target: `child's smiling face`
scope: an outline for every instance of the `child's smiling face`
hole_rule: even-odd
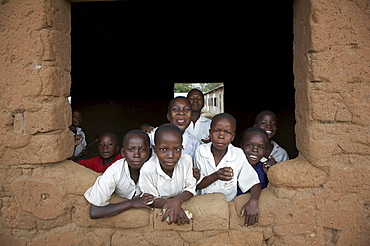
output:
[[[171,177],[174,168],[181,156],[182,150],[182,141],[181,136],[176,132],[171,131],[167,131],[160,135],[156,141],[156,143],[153,147],[154,151],[157,155],[163,171]]]
[[[260,128],[266,131],[270,139],[276,135],[278,129],[277,125],[277,121],[273,114],[269,114],[268,113],[261,116],[258,122],[255,126]]]
[[[234,140],[236,127],[233,121],[229,119],[225,118],[221,118],[214,120],[212,124],[211,123],[210,136],[213,147],[217,149],[218,150],[222,150],[227,148],[230,143]]]
[[[189,125],[191,121],[191,117],[192,111],[190,103],[187,99],[183,98],[178,98],[173,101],[172,105],[170,105],[168,115],[167,113],[167,118],[171,123],[175,125],[183,132]]]
[[[259,162],[264,155],[266,149],[267,143],[266,135],[265,137],[262,133],[256,132],[251,132],[246,136],[244,141],[242,144],[242,148],[245,154],[247,159],[250,164],[255,165]]]
[[[116,141],[113,136],[107,134],[100,137],[98,143],[98,151],[100,156],[104,159],[108,159],[114,156],[118,152],[119,148]]]
[[[136,169],[140,169],[145,162],[149,159],[149,143],[145,137],[146,136],[138,135],[132,135],[124,144],[121,151],[122,156],[124,156],[127,162],[130,166],[131,168]]]

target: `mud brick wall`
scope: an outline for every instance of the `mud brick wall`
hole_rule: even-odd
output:
[[[262,192],[260,200],[260,220],[257,226],[245,227],[239,213],[241,207],[248,199],[248,194],[238,197],[228,204],[220,193],[195,197],[182,206],[194,212],[194,218],[190,225],[183,226],[167,225],[160,221],[159,210],[133,209],[111,218],[92,220],[88,217],[89,205],[82,195],[93,183],[98,174],[65,159],[72,153],[73,138],[68,129],[71,118],[70,106],[67,100],[71,85],[70,44],[70,3],[63,0],[5,0],[0,2],[0,165],[0,241],[2,245],[248,245],[367,245],[370,240],[370,134],[369,130],[370,114],[370,9],[368,0],[342,1],[306,0],[294,0],[294,66],[296,97],[296,137],[299,154],[298,158],[273,167],[269,172],[270,186]],[[119,197],[113,197],[112,201],[120,201]]]

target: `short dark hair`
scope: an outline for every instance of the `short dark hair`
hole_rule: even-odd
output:
[[[125,134],[124,138],[123,136],[122,147],[124,146],[124,145],[128,140],[131,136],[135,135],[139,136],[143,136],[146,142],[146,145],[149,146],[150,146],[150,140],[148,134],[147,135],[144,131],[137,129],[133,129],[135,130],[132,130]]]
[[[267,132],[261,128],[257,127],[251,127],[247,129],[246,129],[243,134],[242,136],[241,143],[240,145],[243,146],[244,144],[244,142],[248,134],[253,133],[260,133],[265,137],[267,145],[269,142],[269,140]]]
[[[116,142],[117,145],[119,145],[119,141],[117,135],[111,132],[104,132],[100,134],[98,138],[99,142],[102,136],[103,137],[104,135],[108,135],[112,137],[113,137],[113,138]]]
[[[190,93],[194,91],[200,92],[202,96],[203,100],[204,100],[204,95],[202,91],[196,88],[194,88],[190,90],[187,94],[187,98],[188,98]]]
[[[156,144],[158,140],[159,136],[166,132],[173,132],[177,134],[178,134],[181,139],[181,143],[182,141],[182,132],[177,126],[170,123],[167,123],[163,124],[156,129],[154,136],[154,144]]]
[[[214,116],[213,117],[211,123],[210,127],[211,126],[212,127],[215,120],[219,119],[224,118],[228,119],[232,121],[235,127],[236,130],[236,126],[237,122],[235,118],[235,116],[234,118],[231,114],[225,113],[221,113],[219,114],[218,114]]]
[[[179,99],[185,99],[187,102],[188,100],[188,102],[191,108],[191,105],[190,100],[186,97],[182,96],[178,96],[172,99],[171,100],[168,105],[168,112],[170,112],[173,104],[174,102],[175,101]]]
[[[270,114],[274,116],[277,121],[277,118],[275,114],[276,113],[271,112],[273,111],[267,110],[265,110],[261,112],[256,116],[255,121],[255,123],[257,126],[260,119],[263,115]]]

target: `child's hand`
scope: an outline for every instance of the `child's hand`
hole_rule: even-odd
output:
[[[193,177],[198,181],[200,177],[200,170],[197,168],[193,168]]]
[[[141,131],[142,130],[146,133],[148,134],[152,132],[154,128],[153,126],[147,125],[142,125],[141,127]]]
[[[263,169],[266,174],[268,170],[271,166],[272,166],[276,164],[276,161],[273,156],[270,156],[268,160],[267,161],[263,163]]]
[[[165,204],[161,213],[159,214],[162,215],[163,213],[162,221],[166,220],[167,216],[168,217],[167,222],[169,224],[176,223],[177,225],[181,225],[186,223],[189,224],[190,222],[189,218],[187,216],[181,207],[181,202],[179,200],[175,198]]]
[[[74,140],[75,144],[76,145],[82,144],[80,143],[83,141],[84,137],[80,134],[76,134],[75,137],[75,142]]]
[[[245,225],[250,226],[258,222],[259,217],[258,200],[252,198],[242,207],[241,212],[241,216],[245,216]]]
[[[234,174],[233,173],[233,169],[230,167],[223,167],[225,168],[220,168],[217,172],[217,176],[219,180],[226,181],[228,181],[232,179]]]
[[[153,210],[153,208],[149,206],[156,198],[152,195],[147,193],[143,193],[140,197],[137,197],[131,200],[132,204],[132,208],[146,208],[152,210]]]

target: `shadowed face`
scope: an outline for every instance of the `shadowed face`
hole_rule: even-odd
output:
[[[276,135],[278,129],[277,125],[277,121],[273,114],[265,114],[261,116],[258,122],[259,123],[254,126],[257,127],[258,127],[266,131],[270,139]]]
[[[102,136],[101,136],[98,142],[98,151],[100,156],[104,159],[108,159],[116,155],[116,154],[119,150],[119,146],[118,146],[116,141],[113,136],[109,135],[104,135]]]
[[[194,90],[190,92],[187,98],[189,99],[192,107],[192,111],[195,112],[200,112],[204,106],[204,98],[202,92],[197,90]]]

